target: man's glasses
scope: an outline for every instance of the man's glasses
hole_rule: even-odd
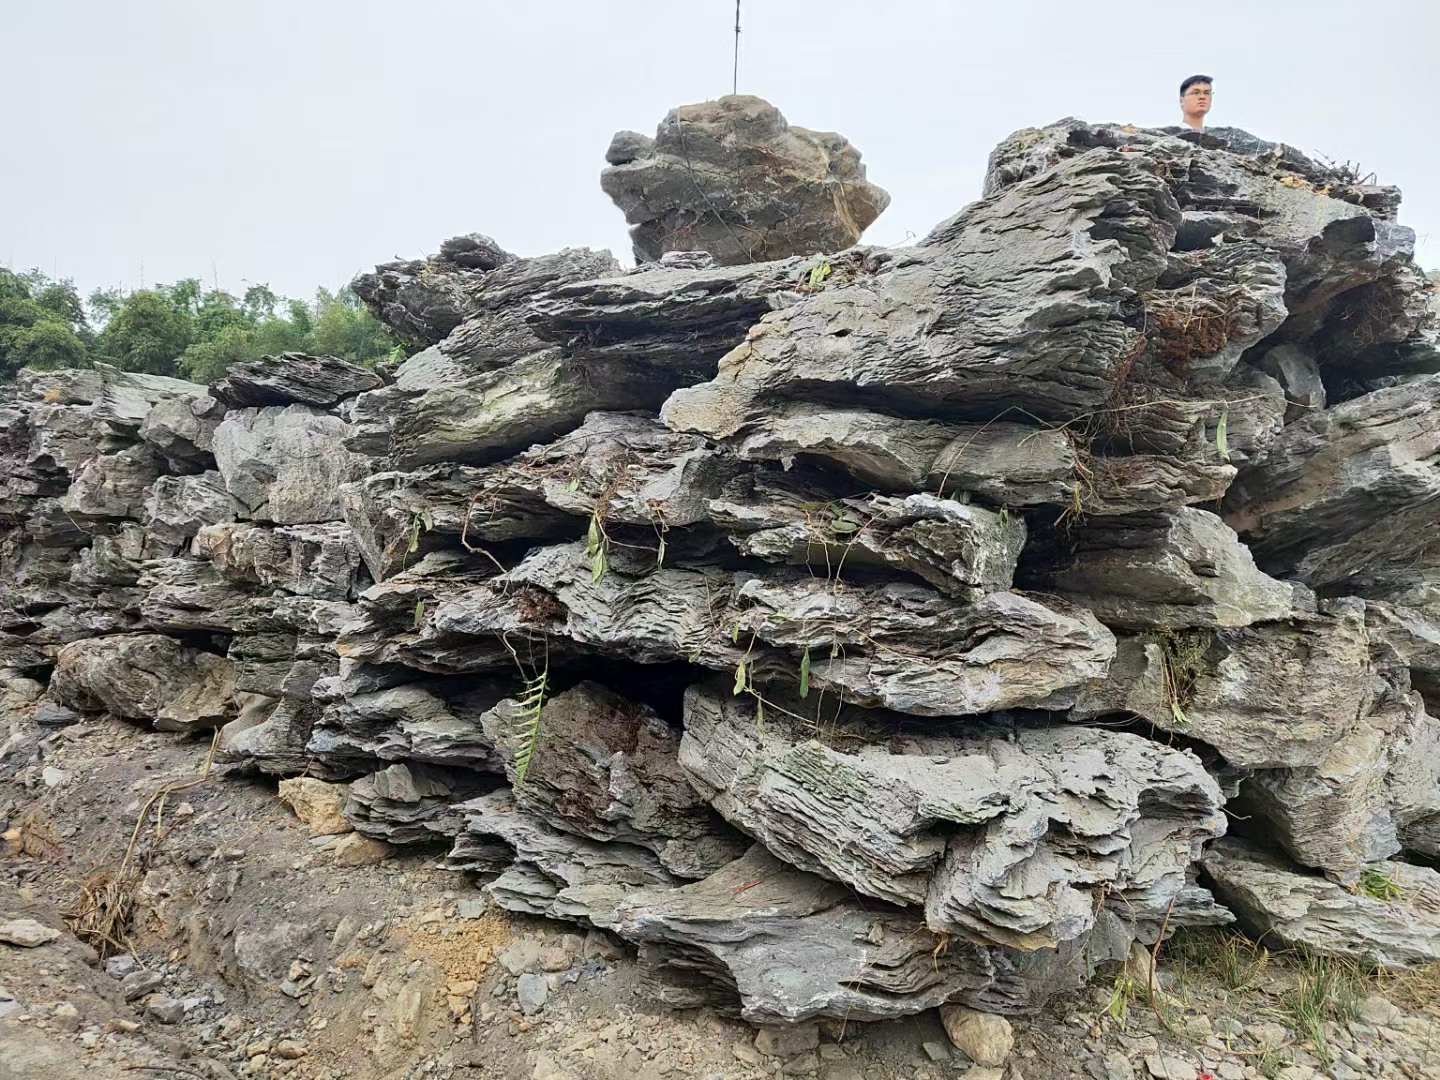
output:
[[[1210,98],[1213,97],[1213,90],[1202,90],[1192,89],[1187,91],[1185,96],[1189,96]]]

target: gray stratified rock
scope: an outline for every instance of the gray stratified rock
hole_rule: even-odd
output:
[[[780,482],[781,478],[758,474],[709,504],[716,524],[731,531],[731,542],[744,554],[770,562],[810,565],[837,573],[844,570],[887,569],[908,572],[947,594],[973,602],[988,592],[1009,590],[1026,533],[1025,523],[1020,517],[928,494],[916,494],[902,498],[877,494],[864,498],[816,499],[824,489],[818,484],[793,485]]]
[[[552,443],[535,446],[511,460],[491,466],[435,465],[412,472],[378,472],[342,489],[346,517],[375,580],[384,580],[432,550],[459,547],[461,535],[471,544],[573,537],[598,506],[608,526],[678,527],[705,522],[710,515],[708,500],[721,492],[723,482],[749,467],[714,451],[701,438],[673,433],[654,420],[637,414],[590,413],[579,427]]]
[[[1212,846],[1203,863],[1219,898],[1234,911],[1247,930],[1287,946],[1302,947],[1321,954],[1351,957],[1389,968],[1440,960],[1440,874],[1429,868],[1394,862],[1377,862],[1369,868],[1399,888],[1399,895],[1386,901],[1289,866],[1282,859],[1232,839]]]
[[[463,771],[397,763],[379,771],[357,779],[350,786],[344,814],[357,830],[392,844],[412,843],[436,839],[444,826],[435,821],[455,805],[482,788],[480,775]]]
[[[346,398],[382,385],[382,379],[372,371],[334,356],[288,352],[232,364],[213,387],[212,395],[229,407],[271,406],[298,403],[324,409],[333,407]]]
[[[1434,523],[1440,513],[1440,375],[1431,375],[1347,401],[1290,424],[1236,480],[1225,500],[1226,521],[1249,542],[1260,565],[1271,572],[1290,574],[1313,586],[1337,585],[1356,575],[1380,573],[1413,564],[1414,530]]]
[[[1018,580],[1026,587],[1051,592],[1091,609],[1105,624],[1128,629],[1174,630],[1189,627],[1237,627],[1288,616],[1291,609],[1291,587],[1260,572],[1246,547],[1219,516],[1197,508],[1185,507],[1176,510],[1090,520],[1081,526],[1053,529],[1030,566],[1022,565]]]
[[[70,487],[61,502],[61,508],[67,513],[83,518],[119,518],[144,519],[146,502],[150,487],[163,472],[163,461],[147,446],[141,445],[122,450],[117,453],[99,455],[91,458],[78,468]]]
[[[507,574],[428,609],[417,646],[436,636],[472,636],[520,632],[568,639],[590,649],[646,663],[683,659],[711,668],[732,669],[747,662],[755,680],[797,679],[804,652],[810,651],[809,684],[859,704],[927,715],[957,715],[1026,706],[1067,707],[1082,685],[1102,677],[1114,653],[1113,637],[1090,614],[1056,601],[1042,602],[1006,592],[989,593],[973,605],[962,605],[927,587],[906,583],[838,586],[807,574],[780,571],[765,577],[662,568],[633,578],[613,569],[596,579],[581,544],[539,548]]]
[[[192,549],[195,555],[210,562],[229,579],[284,589],[293,594],[324,600],[346,600],[354,593],[361,557],[349,527],[337,522],[268,527],[250,522],[232,522],[205,526],[197,531]]]
[[[339,493],[340,485],[358,475],[363,459],[349,453],[342,445],[348,426],[339,418],[303,405],[295,405],[230,410],[214,434],[214,455],[227,489],[240,506],[239,517],[285,524],[337,521],[342,517]]]
[[[213,470],[198,474],[158,477],[151,487],[146,503],[145,522],[147,530],[161,542],[179,545],[192,537],[204,526],[234,520],[236,505],[226,489],[223,475]]]
[[[847,404],[923,410],[966,408],[988,420],[1010,405],[1043,417],[1067,420],[1105,404],[1121,367],[1135,354],[1140,332],[1119,320],[1116,302],[1156,283],[1180,215],[1164,183],[1132,156],[1099,150],[961,211],[914,248],[877,253],[873,273],[828,287],[760,321],[744,342],[723,359],[716,380],[678,392],[666,403],[662,418],[674,428],[725,438],[744,435],[749,426],[773,414],[779,402],[804,398],[840,399]],[[1099,241],[1123,233],[1125,246]]]
[[[454,810],[462,824],[445,864],[451,868],[503,873],[485,888],[498,905],[509,910],[586,922],[604,928],[614,924],[616,906],[626,895],[645,885],[671,885],[676,882],[662,867],[656,855],[648,849],[621,842],[601,842],[557,830],[534,815],[518,809],[509,790],[500,790],[457,805]]]
[[[438,342],[463,321],[473,305],[468,296],[476,278],[516,259],[488,237],[476,233],[443,242],[440,254],[424,260],[396,261],[377,266],[374,272],[358,275],[350,286],[381,322],[405,338],[431,344]]]
[[[680,762],[719,811],[786,861],[892,903],[922,905],[930,929],[1027,950],[1053,947],[1091,931],[1096,915],[1091,889],[1103,888],[1117,910],[1161,910],[1186,885],[1185,870],[1204,842],[1225,830],[1221,791],[1193,756],[1129,734],[1085,728],[1045,728],[973,722],[956,735],[931,735],[904,727],[904,717],[855,709],[823,709],[824,738],[792,718],[814,711],[804,700],[786,697],[759,720],[755,704],[714,683],[688,689]]]
[[[635,360],[676,371],[690,381],[713,377],[720,357],[745,340],[749,328],[768,312],[790,306],[804,298],[810,273],[826,264],[822,257],[798,258],[734,266],[680,265],[674,252],[657,263],[642,263],[630,272],[559,284],[529,302],[528,326],[542,339],[564,346],[567,355],[583,359],[619,358]],[[836,256],[830,262],[844,273],[857,273],[866,261],[863,249]]]
[[[250,590],[233,582],[209,563],[187,558],[171,558],[148,562],[138,584],[145,592],[140,607],[140,613],[148,628],[163,632],[180,632],[200,630],[233,631],[245,613],[251,598]]]
[[[741,1015],[751,1023],[787,1023],[825,1016],[858,1020],[888,1019],[918,1013],[948,1001],[960,1001],[991,1012],[1030,1012],[1056,991],[1083,984],[1097,963],[1124,957],[1133,938],[1124,921],[1102,908],[1094,933],[1055,949],[1026,953],[933,935],[914,914],[873,901],[861,905],[846,887],[789,867],[757,845],[740,859],[702,881],[670,889],[650,888],[628,894],[620,905],[615,930],[640,946],[640,963],[675,981],[661,996],[677,1003],[710,1000],[732,1008],[738,995]]]
[[[1392,649],[1398,661],[1408,667],[1411,679],[1418,690],[1440,703],[1440,582],[1433,573],[1411,573],[1387,586],[1364,589],[1364,595],[1375,598],[1366,601],[1366,627],[1371,640]]]
[[[439,462],[482,464],[502,459],[536,442],[548,441],[579,426],[586,414],[596,410],[656,409],[681,380],[672,372],[627,360],[614,360],[593,367],[564,359],[555,348],[523,358],[509,365],[417,391],[379,391],[356,399],[356,428],[347,443],[352,449],[373,454],[388,454],[393,466],[405,470]],[[384,406],[377,411],[371,406],[381,400]]]
[[[859,153],[841,135],[791,126],[774,106],[752,95],[727,95],[715,101],[675,108],[662,120],[652,141],[628,132],[618,133],[607,154],[600,185],[625,214],[638,261],[653,260],[670,251],[706,251],[724,265],[844,249],[854,244],[889,203],[889,194],[867,181]]]
[[[652,849],[666,870],[678,877],[703,878],[743,854],[750,843],[725,824],[698,793],[678,760],[680,736],[647,706],[629,701],[593,682],[584,682],[546,701],[540,715],[541,740],[529,760],[523,783],[514,789],[515,804],[557,828],[601,841],[619,841]],[[512,699],[483,714],[485,729],[505,759],[507,775],[513,780],[515,755],[525,744],[526,711]]]
[[[139,432],[141,438],[157,450],[173,466],[189,467],[213,465],[213,436],[226,411],[224,404],[205,393],[195,393],[159,400],[148,412]]]
[[[1283,388],[1288,402],[1285,417],[1287,423],[1303,418],[1324,409],[1326,404],[1326,391],[1317,362],[1310,353],[1294,345],[1280,345],[1267,351],[1260,361],[1260,368],[1275,378]]]
[[[1105,680],[1082,695],[1071,716],[1078,720],[1109,714],[1138,715],[1163,730],[1206,742],[1220,751],[1231,764],[1245,768],[1282,768],[1320,765],[1332,748],[1355,728],[1368,709],[1374,691],[1363,613],[1357,601],[1334,601],[1317,613],[1294,612],[1290,619],[1238,628],[1120,638],[1116,659]]]
[[[184,731],[215,726],[233,716],[234,667],[222,657],[185,647],[172,638],[157,634],[127,634],[76,641],[59,650],[49,692],[60,703],[82,711],[108,710],[118,716],[153,721],[160,730]]]
[[[500,772],[502,765],[492,738],[482,726],[490,711],[513,691],[511,683],[485,682],[442,697],[440,685],[413,684],[377,689],[370,692],[351,692],[327,704],[310,738],[308,749],[312,755],[339,764],[348,761],[408,761]]]

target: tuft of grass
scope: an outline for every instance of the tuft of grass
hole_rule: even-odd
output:
[[[1178,932],[1167,945],[1167,952],[1172,962],[1179,968],[1178,974],[1182,982],[1190,971],[1211,978],[1233,993],[1244,994],[1260,989],[1271,960],[1270,951],[1238,933],[1220,930],[1198,929]]]
[[[1107,1011],[1108,1015],[1122,1028],[1126,1027],[1130,1005],[1142,991],[1141,985],[1123,967],[1116,974]]]
[[[1355,1019],[1359,1004],[1370,988],[1367,973],[1356,964],[1335,958],[1299,952],[1295,984],[1285,995],[1283,1005],[1298,1035],[1312,1043],[1316,1053],[1327,1067],[1334,1062],[1325,1034],[1324,1026],[1327,1019],[1342,1023]]]
[[[1440,1003],[1440,961],[1411,969],[1397,970],[1380,970],[1376,976],[1377,988],[1396,1005],[1414,1011],[1435,1009]]]

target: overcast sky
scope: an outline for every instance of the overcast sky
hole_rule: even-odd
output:
[[[444,237],[479,230],[521,255],[574,246],[608,247],[630,261],[623,218],[598,189],[608,138],[622,127],[652,133],[667,109],[730,91],[734,0],[125,0],[0,0],[0,76],[6,89],[0,157],[0,261],[16,270],[36,266],[91,288],[198,276],[236,291],[256,281],[292,296],[339,284],[378,261],[433,252]],[[1440,92],[1440,4],[1433,0],[1252,0],[1085,2],[1040,0],[744,0],[739,89],[771,99],[793,123],[848,135],[893,203],[865,237],[868,243],[900,243],[978,197],[987,151],[1008,132],[1069,116],[1152,125],[1178,122],[1178,81],[1196,71],[1216,77],[1212,120],[1358,165],[1405,190],[1402,221],[1418,231],[1423,264],[1440,266],[1440,141],[1433,118]]]

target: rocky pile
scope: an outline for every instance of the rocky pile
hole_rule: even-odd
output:
[[[1065,122],[1012,136],[992,154],[984,196],[911,248],[849,250],[732,265],[673,255],[625,273],[606,252],[516,258],[479,234],[448,241],[433,260],[386,264],[355,283],[375,313],[422,349],[385,379],[331,357],[271,356],[206,387],[108,369],[24,373],[0,414],[0,655],[8,769],[43,729],[98,710],[184,732],[221,726],[220,755],[237,767],[331,782],[316,797],[378,842],[435,847],[509,909],[573,920],[633,941],[666,1001],[722,1004],[757,1022],[898,1016],[950,1002],[990,1012],[1024,1011],[1178,926],[1231,921],[1313,948],[1399,965],[1440,955],[1440,874],[1405,859],[1440,856],[1440,732],[1422,697],[1440,684],[1440,330],[1434,287],[1412,263],[1413,233],[1395,223],[1398,193],[1314,164],[1288,147]],[[663,166],[664,139],[633,142],[606,179]],[[747,98],[714,109],[765,112]]]

